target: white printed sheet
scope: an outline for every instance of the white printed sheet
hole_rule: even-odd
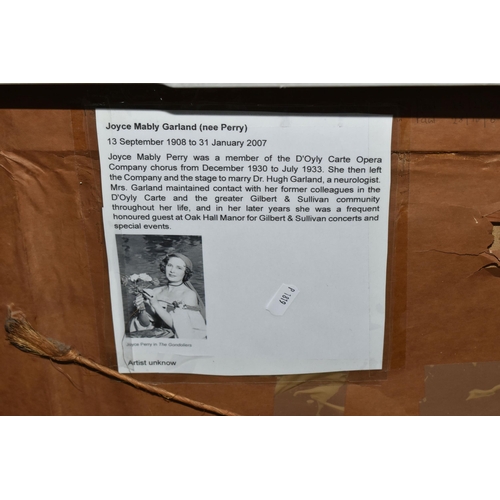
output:
[[[120,372],[172,372],[229,375],[280,374],[378,369],[382,366],[390,177],[390,145],[392,117],[382,116],[184,113],[151,111],[97,110],[97,123],[102,179],[104,219],[118,364]],[[273,297],[278,315],[270,307]]]

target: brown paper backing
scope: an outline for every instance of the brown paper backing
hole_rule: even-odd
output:
[[[393,175],[388,265],[387,322],[383,369],[377,371],[295,377],[215,377],[184,375],[134,375],[139,379],[205,402],[246,415],[419,415],[422,401],[434,400],[456,388],[442,377],[427,400],[429,367],[500,361],[496,308],[500,273],[497,257],[489,249],[493,242],[492,228],[500,209],[500,120],[467,121],[451,118],[394,118],[392,153]],[[2,205],[1,302],[5,317],[8,303],[23,311],[39,332],[73,346],[88,357],[107,366],[116,367],[105,248],[103,238],[99,163],[93,110],[4,110],[0,110],[0,201]],[[61,365],[20,352],[5,341],[0,343],[0,413],[4,415],[201,415],[198,411],[170,403],[74,365]],[[422,404],[426,414],[446,412],[446,408]],[[486,390],[493,381],[489,371]]]

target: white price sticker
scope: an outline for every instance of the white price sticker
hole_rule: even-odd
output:
[[[282,284],[274,295],[267,304],[266,309],[274,315],[278,316],[282,316],[286,311],[293,301],[298,294],[300,290],[294,285]]]

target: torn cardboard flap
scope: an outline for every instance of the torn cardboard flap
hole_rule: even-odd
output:
[[[492,298],[499,294],[499,281],[484,269],[487,265],[496,265],[498,259],[488,251],[493,241],[491,223],[478,208],[497,202],[499,197],[497,188],[500,178],[496,154],[494,162],[488,155],[473,156],[463,155],[412,155],[412,168],[410,202],[408,274],[408,302],[407,323],[409,335],[407,346],[414,362],[442,363],[479,360],[491,356],[500,356],[496,342],[498,325]]]
[[[433,250],[465,255],[479,254],[488,250],[493,242],[491,222],[487,216],[498,207],[498,191],[496,186],[500,164],[500,156],[449,154],[437,155],[419,154],[412,154],[411,190],[409,200],[414,230],[409,232],[409,237],[418,252]]]

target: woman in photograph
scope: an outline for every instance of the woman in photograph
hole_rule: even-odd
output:
[[[167,285],[143,290],[142,294],[137,296],[134,303],[137,309],[137,314],[132,320],[130,327],[130,333],[150,330],[157,330],[154,336],[160,336],[163,330],[163,336],[182,338],[201,339],[206,338],[206,324],[204,304],[189,280],[193,274],[193,265],[190,259],[181,253],[171,253],[160,262],[160,269],[168,281]]]

